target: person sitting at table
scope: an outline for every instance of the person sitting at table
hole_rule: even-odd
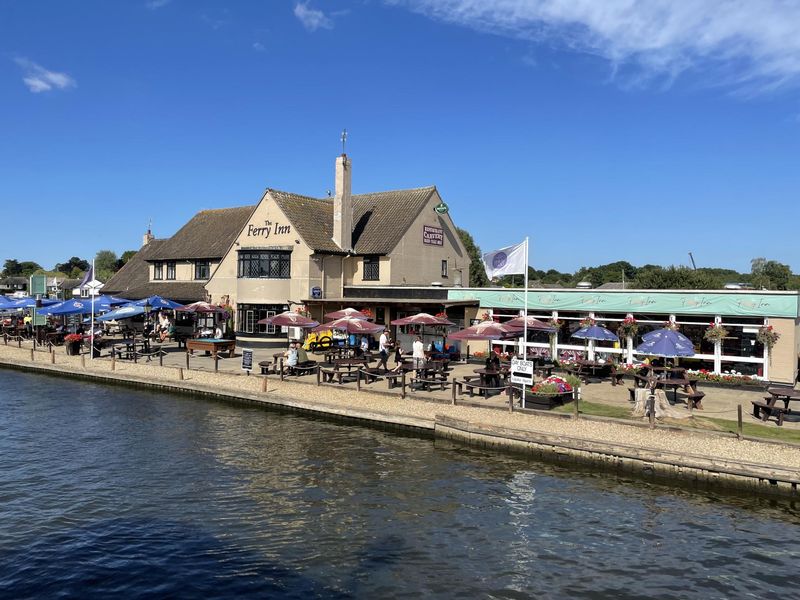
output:
[[[174,336],[175,331],[175,327],[168,317],[164,322],[160,333],[159,338],[162,343],[166,341],[169,337]]]
[[[214,338],[217,339],[222,339],[223,337],[222,325],[221,323],[217,323],[217,324],[214,331]]]
[[[364,354],[370,351],[370,343],[369,338],[365,335],[361,337],[359,350],[362,356]]]
[[[299,357],[297,348],[295,342],[291,341],[288,349],[284,352],[285,364],[288,367],[292,367],[297,366]]]
[[[500,360],[498,355],[494,352],[490,352],[485,362],[485,368],[491,370],[499,370],[500,366]]]
[[[315,365],[317,361],[310,360],[306,351],[299,342],[295,342],[295,346],[297,354],[297,366],[308,366]]]

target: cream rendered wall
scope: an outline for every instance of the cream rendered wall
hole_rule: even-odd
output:
[[[258,304],[285,304],[287,300],[299,301],[308,297],[310,289],[310,274],[316,271],[317,267],[312,264],[312,252],[277,205],[268,191],[258,205],[206,286],[213,301],[226,300],[233,305],[237,303]],[[291,248],[291,279],[241,279],[237,278],[238,266],[238,251],[246,249],[273,248]],[[289,228],[279,232],[279,227]]]
[[[371,285],[380,286],[391,285],[391,261],[389,256],[379,256],[379,280],[363,280],[363,271],[364,256],[351,257],[346,262],[346,285],[362,285],[366,286]]]
[[[167,271],[166,263],[171,261],[162,261],[162,279],[158,280],[154,280],[155,266],[151,263],[149,266],[149,278],[151,282],[172,281],[201,281],[194,279],[195,267],[195,261],[176,260],[176,276],[174,280],[170,280],[166,279]],[[210,271],[212,274],[219,263],[218,260],[210,260]]]
[[[461,270],[461,285],[468,285],[470,257],[460,240],[449,214],[439,215],[432,209],[442,201],[437,192],[434,192],[425,207],[389,256],[392,262],[390,277],[390,285],[410,285],[429,286],[433,281],[441,282],[444,287],[452,287],[456,282],[456,271]],[[423,244],[423,228],[426,224],[443,230],[444,237],[443,246]],[[441,260],[448,260],[448,278],[443,278],[441,272]]]
[[[797,331],[799,322],[795,319],[769,317],[769,323],[781,337],[772,350],[769,368],[769,380],[784,383],[794,383],[797,373],[798,346]]]

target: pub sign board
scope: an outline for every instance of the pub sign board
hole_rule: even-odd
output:
[[[249,373],[253,368],[253,349],[242,349],[242,364],[241,368]]]
[[[423,243],[427,245],[443,246],[444,235],[442,229],[433,226],[423,225]]]

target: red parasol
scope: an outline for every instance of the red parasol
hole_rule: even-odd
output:
[[[288,311],[257,321],[257,324],[271,325],[285,327],[298,327],[308,329],[313,328],[320,324],[318,322],[292,311]]]
[[[488,340],[504,338],[520,334],[520,329],[492,321],[484,321],[476,325],[471,326],[450,335],[448,339],[463,340],[473,339],[482,340]]]
[[[179,312],[202,313],[211,313],[220,314],[227,313],[227,310],[223,307],[206,302],[201,301],[193,303],[174,309]]]
[[[418,325],[441,326],[453,325],[455,324],[446,319],[428,314],[423,312],[414,315],[391,321],[391,325]]]
[[[345,308],[338,311],[331,312],[324,315],[327,318],[332,319],[349,318],[365,320],[369,320],[373,318],[353,308]]]
[[[519,329],[522,329],[527,320],[527,329],[530,330],[543,331],[551,333],[556,332],[555,328],[531,316],[526,317],[520,316],[503,323],[503,325]]]
[[[331,329],[336,330],[345,331],[349,334],[372,334],[380,332],[384,330],[384,326],[382,325],[371,323],[363,319],[344,317],[331,322],[319,325],[311,330],[317,332],[326,331]]]

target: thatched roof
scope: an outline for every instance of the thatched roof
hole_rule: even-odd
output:
[[[119,293],[122,297],[133,300],[137,300],[154,295],[158,295],[175,301],[183,304],[187,304],[198,301],[205,301],[207,298],[207,293],[203,282],[187,281],[159,281],[157,282],[151,282]],[[107,292],[104,287],[103,292]]]
[[[148,284],[150,279],[148,260],[169,240],[161,239],[153,239],[128,260],[125,265],[106,282],[102,290],[104,294],[118,295],[128,298],[126,294],[129,290]],[[80,283],[79,279],[73,288]]]

